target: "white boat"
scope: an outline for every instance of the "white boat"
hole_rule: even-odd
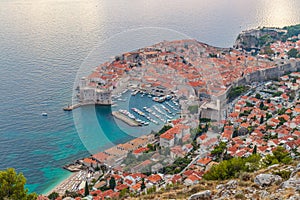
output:
[[[127,100],[125,99],[119,98],[116,100],[124,102]]]
[[[167,95],[165,98],[168,100],[169,100],[173,97],[171,95]]]
[[[137,90],[133,92],[130,94],[134,96],[138,93],[140,92]]]
[[[174,100],[172,101],[176,106],[180,105],[175,101]]]
[[[44,112],[40,115],[45,116],[49,115],[45,112]]]

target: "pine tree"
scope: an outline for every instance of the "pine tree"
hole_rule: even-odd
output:
[[[26,179],[23,175],[22,173],[16,173],[16,171],[12,168],[8,168],[7,170],[1,171],[0,172],[0,199],[10,199],[14,200],[14,199],[18,200],[37,199],[37,195],[34,193],[28,193],[28,189],[25,189]]]
[[[144,180],[144,178],[142,178],[141,191],[142,191],[146,188]]]
[[[264,120],[263,114],[262,116],[261,114],[260,123],[261,124],[263,124]]]
[[[255,145],[253,149],[252,155],[253,154],[257,154],[257,145]]]
[[[116,182],[114,177],[111,177],[110,182],[109,180],[109,185],[110,189],[114,190],[115,186],[116,186]]]
[[[264,104],[262,100],[259,106],[260,109],[262,110],[264,108]]]
[[[86,196],[90,195],[89,194],[88,182],[86,181],[85,185],[85,189],[84,194]]]
[[[52,193],[48,195],[48,197],[50,200],[54,200],[59,197],[59,194],[56,192],[52,192]]]

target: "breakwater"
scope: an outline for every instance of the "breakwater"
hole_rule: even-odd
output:
[[[112,114],[113,116],[122,121],[131,126],[140,126],[140,124],[136,121],[132,119],[131,119],[125,115],[121,113],[118,111],[113,111]]]

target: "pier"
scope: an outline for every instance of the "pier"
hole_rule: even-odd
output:
[[[126,123],[131,126],[140,126],[142,125],[138,122],[130,118],[118,111],[113,111],[112,114],[113,116],[122,121]]]
[[[75,109],[80,107],[82,105],[78,103],[79,104],[69,105],[63,108],[64,111],[71,111]]]
[[[82,162],[82,160],[76,160],[74,163],[68,164],[64,166],[63,165],[63,169],[65,169],[71,172],[76,172],[86,169],[86,167],[79,162]]]
[[[94,102],[86,102],[84,103],[78,103],[73,105],[69,105],[63,108],[64,111],[71,111],[82,106],[97,105],[109,106],[113,105],[110,103]]]

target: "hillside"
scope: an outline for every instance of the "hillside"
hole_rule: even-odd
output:
[[[126,198],[129,199],[198,199],[300,199],[300,164],[295,162],[290,165],[273,165],[266,169],[261,170],[254,173],[241,173],[238,178],[222,181],[213,181],[201,180],[196,186],[188,187],[181,185],[176,185],[172,187],[164,189],[153,194],[143,195],[133,198]]]

